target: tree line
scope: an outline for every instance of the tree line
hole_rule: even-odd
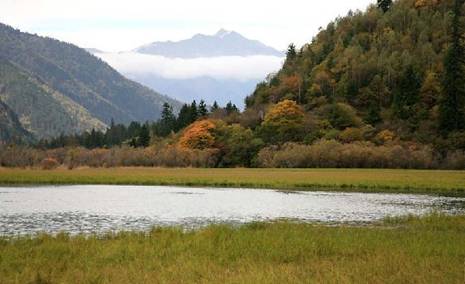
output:
[[[97,130],[93,129],[82,134],[66,135],[61,135],[52,139],[44,139],[39,141],[35,146],[39,148],[52,149],[71,146],[81,146],[89,149],[119,146],[126,145],[133,147],[149,147],[152,137],[164,138],[173,133],[177,133],[182,129],[199,119],[204,118],[213,113],[220,112],[224,112],[228,114],[235,113],[239,113],[239,110],[235,104],[228,102],[225,107],[220,107],[216,101],[209,107],[202,99],[198,104],[195,100],[190,104],[184,104],[177,115],[170,104],[164,102],[160,120],[153,122],[148,122],[142,123],[134,121],[128,125],[120,124],[116,124],[113,119],[108,128],[104,131]]]

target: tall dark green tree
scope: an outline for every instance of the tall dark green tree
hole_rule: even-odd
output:
[[[163,106],[163,108],[161,116],[161,120],[164,121],[170,121],[174,119],[175,117],[173,113],[173,109],[168,103],[164,103]]]
[[[189,105],[185,104],[181,107],[177,120],[176,121],[176,131],[178,131],[182,129],[191,123],[191,109]]]
[[[197,120],[199,116],[197,104],[195,100],[193,100],[192,104],[191,102],[190,112],[191,118],[191,122],[193,122]]]
[[[84,143],[85,147],[90,149],[103,147],[104,145],[104,135],[101,131],[97,131],[93,128],[89,134],[89,132],[85,133]],[[59,137],[61,138],[57,141],[63,141],[63,139],[65,138],[63,137]],[[62,146],[66,145],[64,143],[64,141]]]
[[[217,102],[215,100],[210,110],[212,113],[219,109],[219,106]]]
[[[139,147],[148,147],[150,143],[150,134],[149,127],[147,123],[146,123],[144,124],[143,124],[140,130],[140,131],[137,143]]]
[[[465,123],[464,107],[465,93],[465,74],[464,70],[465,52],[464,46],[462,40],[463,40],[462,13],[464,0],[455,0],[453,11],[453,16],[451,26],[452,30],[451,41],[449,48],[444,59],[444,76],[442,84],[443,94],[440,103],[439,128],[441,133],[445,136],[451,132],[464,129]]]
[[[166,137],[168,135],[173,131],[175,131],[176,121],[176,116],[174,115],[172,107],[167,103],[164,103],[163,106],[162,115],[161,113],[161,118],[156,125],[155,129],[156,135],[158,135],[162,137]]]
[[[393,104],[393,109],[396,116],[402,119],[408,119],[415,115],[415,111],[414,107],[419,101],[419,93],[421,85],[421,81],[418,76],[413,67],[414,66],[409,65],[401,75],[397,83],[397,87],[394,93]]]
[[[292,42],[288,47],[288,49],[286,55],[286,60],[294,60],[296,58],[297,54],[295,45]]]
[[[393,1],[391,0],[378,0],[377,3],[379,8],[385,13],[391,8],[392,4]]]
[[[208,115],[208,110],[206,104],[204,100],[201,100],[198,107],[198,113],[199,117],[204,117]]]
[[[233,113],[235,112],[239,112],[239,111],[236,105],[234,104],[230,101],[229,101],[226,106],[225,108],[226,112],[228,115]]]
[[[118,141],[114,131],[115,129],[115,123],[113,117],[111,120],[110,126],[107,130],[105,134],[105,140],[107,145],[110,146],[116,145]]]
[[[127,132],[126,134],[128,138],[137,137],[139,135],[141,128],[141,124],[139,122],[133,121],[133,123],[132,121],[128,127]]]

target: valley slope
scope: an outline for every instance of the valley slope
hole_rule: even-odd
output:
[[[32,140],[32,135],[25,130],[21,125],[17,117],[13,111],[5,104],[0,100],[0,144],[2,140],[3,141],[22,142],[27,142]]]
[[[128,123],[132,121],[138,121],[155,120],[159,118],[164,101],[170,103],[175,109],[179,109],[180,103],[166,96],[163,96],[124,77],[108,65],[85,50],[71,44],[18,31],[0,23],[0,98],[15,112],[24,128],[32,133],[38,138],[52,137],[61,134],[77,133],[94,128],[102,129],[113,120],[118,123]]]

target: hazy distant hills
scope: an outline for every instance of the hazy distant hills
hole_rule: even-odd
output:
[[[160,92],[165,94],[169,94],[173,97],[188,102],[194,100],[198,101],[202,99],[211,104],[215,101],[219,104],[224,106],[230,101],[243,108],[243,99],[245,94],[249,94],[256,86],[257,80],[254,79],[242,81],[231,79],[221,79],[205,76],[182,79],[175,79],[165,78],[152,74],[134,74],[136,75],[126,74],[129,78],[139,82]]]
[[[155,42],[138,48],[130,52],[106,53],[92,49],[87,50],[104,60],[127,77],[153,89],[185,102],[191,102],[194,98],[198,101],[202,99],[211,104],[215,101],[223,105],[231,101],[240,107],[244,106],[244,98],[252,93],[257,83],[263,80],[270,73],[280,69],[283,59],[283,53],[258,41],[248,39],[237,32],[222,30],[213,35],[198,34],[189,39],[178,41]]]
[[[159,119],[163,102],[168,102],[178,109],[180,103],[168,97],[159,94],[148,88],[127,79],[101,60],[88,52],[71,44],[18,31],[6,25],[0,24],[0,98],[15,114],[24,128],[39,138],[56,136],[62,133],[66,134],[85,131],[93,128],[102,129],[113,119],[117,122],[125,123]]]
[[[207,57],[230,56],[251,56],[255,55],[284,56],[281,52],[258,41],[248,39],[236,32],[232,31],[227,31],[222,29],[213,35],[208,35],[198,34],[189,39],[173,42],[174,41],[156,42],[134,49],[135,52],[146,54],[157,55],[172,58],[192,58]]]

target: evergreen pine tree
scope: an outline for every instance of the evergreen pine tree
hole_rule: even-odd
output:
[[[197,120],[199,116],[197,105],[196,101],[194,99],[193,101],[190,108],[190,123],[191,123]]]
[[[413,67],[409,65],[402,74],[397,84],[397,88],[394,93],[393,104],[393,109],[398,118],[405,119],[411,118],[414,114],[414,105],[419,102],[419,94],[421,83]]]
[[[145,123],[141,128],[140,130],[137,146],[142,147],[148,147],[150,143],[150,134],[149,127],[147,123]]]
[[[215,100],[211,108],[210,112],[212,112],[212,113],[219,109],[219,106],[217,102]]]
[[[98,147],[98,142],[97,133],[95,129],[92,129],[90,139],[90,148],[94,148]]]
[[[286,55],[286,60],[294,60],[296,58],[297,54],[295,45],[292,42],[288,47],[288,49]]]
[[[176,121],[176,125],[175,130],[178,131],[182,129],[191,123],[191,107],[186,104],[184,104],[180,110],[178,117]]]
[[[111,121],[109,129],[108,127],[105,134],[104,135],[105,144],[110,147],[118,144],[118,143],[116,135],[116,128],[115,123],[113,118],[112,117]]]
[[[161,116],[161,120],[164,121],[171,121],[174,117],[173,110],[171,106],[168,103],[164,103],[163,106],[163,108]]]
[[[160,121],[156,124],[158,125],[156,134],[161,136],[164,137],[168,135],[173,131],[175,130],[176,122],[176,118],[173,112],[172,108],[168,103],[164,103]]]
[[[201,100],[198,107],[198,113],[199,117],[206,117],[208,114],[208,112],[206,104],[204,100]]]
[[[238,112],[239,111],[236,105],[234,103],[233,105],[231,101],[229,101],[226,106],[225,108],[226,112],[228,115],[234,112]]]
[[[139,135],[141,127],[140,123],[138,122],[132,121],[127,129],[127,133],[126,135],[128,139],[136,137]]]
[[[439,127],[440,131],[444,136],[453,131],[464,129],[464,121],[465,117],[464,112],[465,86],[465,74],[463,65],[465,58],[465,50],[462,41],[462,37],[461,14],[464,0],[455,0],[453,11],[452,28],[452,40],[444,60],[444,68],[445,72],[442,84],[443,94],[440,103]]]

